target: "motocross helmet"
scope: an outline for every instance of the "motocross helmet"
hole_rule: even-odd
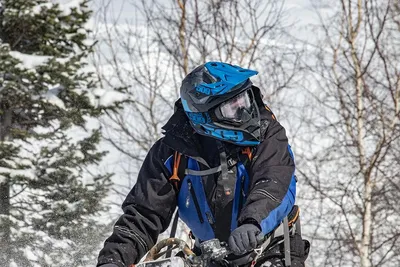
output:
[[[242,68],[238,66],[220,62],[208,62],[196,68],[183,79],[180,91],[181,99],[184,110],[187,115],[192,126],[197,133],[224,141],[244,146],[250,146],[259,144],[261,136],[260,125],[260,116],[259,111],[252,88],[252,83],[249,78],[257,74],[257,71]]]

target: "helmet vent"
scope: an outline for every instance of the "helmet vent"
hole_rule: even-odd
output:
[[[202,77],[203,75],[203,82],[208,83],[206,84],[211,84],[217,82],[217,79],[216,79],[206,71],[204,71]]]

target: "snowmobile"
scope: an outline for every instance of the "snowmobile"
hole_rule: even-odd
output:
[[[143,262],[135,266],[138,267],[205,267],[214,266],[213,262],[220,264],[217,266],[224,266],[225,259],[231,252],[227,244],[216,239],[213,239],[200,243],[201,255],[197,256],[189,247],[185,241],[175,238],[169,238],[160,241],[151,249]],[[164,259],[159,259],[166,252],[160,252],[163,248],[174,245],[172,249],[179,248],[180,252],[175,256]]]
[[[281,225],[272,233],[265,236],[262,234],[258,236],[260,246],[253,251],[246,254],[247,258],[241,257],[239,261],[231,260],[227,261],[227,257],[232,254],[227,244],[217,239],[212,239],[198,244],[202,253],[195,254],[185,241],[177,238],[168,238],[160,241],[154,246],[149,251],[143,262],[136,265],[136,267],[208,267],[219,266],[234,267],[251,262],[248,266],[253,267],[268,266],[263,264],[267,263],[269,258],[275,254],[280,244],[284,246],[284,261],[286,266],[291,266],[290,250],[289,235],[300,230],[300,226],[298,222],[288,227],[288,221],[286,217]],[[179,249],[179,252],[174,256],[161,259],[161,257],[174,249]],[[162,251],[165,247],[168,250]]]

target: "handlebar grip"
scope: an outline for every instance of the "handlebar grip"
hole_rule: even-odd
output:
[[[267,236],[262,232],[261,232],[257,235],[256,240],[257,238],[257,244],[259,245],[263,244],[265,240],[265,236]]]

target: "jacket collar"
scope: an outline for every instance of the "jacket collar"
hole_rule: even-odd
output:
[[[201,148],[200,145],[199,136],[192,127],[185,113],[180,98],[175,103],[175,112],[168,121],[162,128],[164,130],[163,134],[165,135],[162,142],[172,149],[182,154],[186,155],[190,157],[197,158],[201,156],[199,152]]]
[[[190,157],[207,166],[211,167],[220,162],[215,162],[216,157],[214,156],[219,154],[219,147],[221,142],[210,137],[202,136],[195,132],[189,121],[188,117],[185,113],[180,98],[175,102],[174,113],[168,121],[162,128],[164,131],[164,137],[162,142],[173,150]],[[233,144],[222,142],[229,157],[236,155],[242,148]],[[263,135],[268,125],[268,121],[263,121],[266,124],[263,130]],[[263,109],[261,113],[266,112]]]

